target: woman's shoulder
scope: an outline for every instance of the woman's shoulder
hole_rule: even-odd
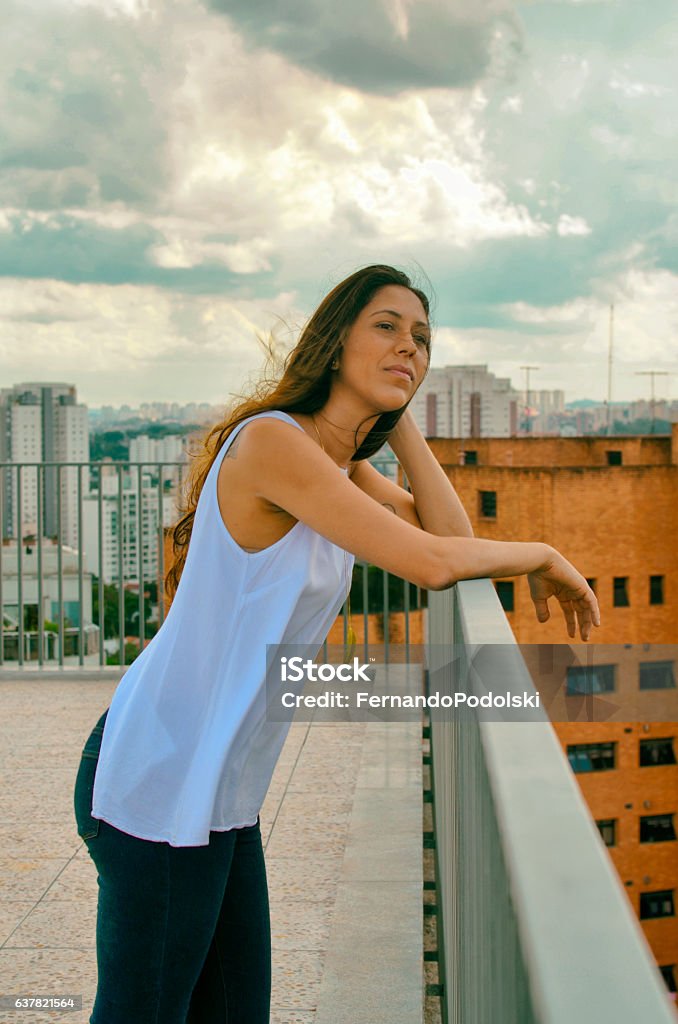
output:
[[[253,414],[245,418],[238,426],[242,426],[254,420],[269,419],[279,419],[292,424],[303,431],[305,429],[300,420],[302,415],[298,414],[293,414],[283,410],[274,409],[272,410],[264,410]]]

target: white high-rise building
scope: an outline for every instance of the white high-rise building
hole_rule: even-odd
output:
[[[163,541],[159,524],[159,495],[157,485],[152,481],[150,473],[142,471],[140,492],[138,474],[134,466],[131,472],[101,463],[101,497],[95,490],[85,498],[83,505],[84,545],[88,568],[107,583],[119,583],[121,562],[123,583],[138,583],[142,566],[144,582],[157,580],[159,565],[159,548]],[[101,517],[101,531],[98,525]]]
[[[498,378],[488,370],[487,365],[458,365],[431,368],[411,403],[410,407],[419,427],[426,437],[509,437],[517,432],[518,418],[519,392],[514,389],[509,378]]]
[[[20,526],[22,536],[36,535],[41,529],[43,536],[56,537],[59,532],[59,516],[61,542],[74,548],[78,547],[78,477],[83,498],[89,490],[89,470],[87,466],[61,466],[56,464],[71,462],[86,463],[89,459],[89,434],[87,408],[84,404],[78,404],[75,385],[57,382],[25,382],[0,390],[0,461],[15,463],[54,463],[44,467],[42,472],[28,468],[5,470],[2,483],[3,537],[17,537]]]
[[[130,440],[129,459],[130,463],[142,463],[142,473],[151,475],[152,482],[160,489],[160,479],[162,470],[162,513],[163,525],[168,527],[176,522],[179,514],[178,501],[188,469],[187,438],[177,435],[169,435],[159,438],[151,438],[147,435],[140,435]],[[132,465],[129,470],[138,475],[139,465]],[[158,463],[175,463],[172,465],[158,465]]]
[[[184,462],[186,458],[184,448],[184,440],[182,436],[172,435],[156,438],[151,438],[147,435],[142,434],[130,440],[129,451],[129,458],[130,462],[156,463],[161,462]],[[165,467],[163,475],[167,479],[171,467]]]

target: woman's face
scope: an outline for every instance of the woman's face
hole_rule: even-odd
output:
[[[423,379],[429,362],[430,330],[426,313],[419,298],[405,286],[389,285],[380,289],[356,319],[339,354],[339,368],[335,376],[336,383],[360,396],[372,408],[381,412],[397,410],[410,400]]]

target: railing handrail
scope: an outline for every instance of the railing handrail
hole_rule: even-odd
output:
[[[610,861],[609,856],[550,721],[489,721],[478,715],[477,726],[517,928],[517,933],[528,981],[534,1020],[544,1024],[584,1024],[615,1020],[615,1024],[635,1024],[639,1021],[675,1023],[676,1018],[646,938]],[[502,645],[501,690],[534,692],[534,685],[490,579],[459,582],[452,591],[429,594],[429,619],[434,631],[447,621],[448,642],[452,642],[452,625],[454,620],[455,641],[469,646]],[[436,739],[444,745],[444,736],[432,722],[433,763]]]
[[[71,466],[104,466],[108,467],[117,466],[174,466],[185,467],[189,464],[187,459],[177,460],[147,459],[139,460],[99,458],[101,459],[78,460],[73,461],[35,459],[35,461],[20,460],[12,461],[0,461],[0,469],[7,468],[44,466],[60,466],[64,467]],[[396,466],[397,460],[385,457],[369,458],[371,463],[383,463]]]
[[[24,664],[25,606],[37,604],[37,636],[42,639],[45,616],[58,622],[58,664],[65,664],[66,604],[77,605],[78,660],[85,667],[85,618],[95,617],[94,608],[82,609],[98,599],[98,645],[87,642],[87,656],[98,654],[100,667],[108,657],[103,637],[118,637],[119,664],[124,665],[127,657],[125,648],[128,583],[137,590],[137,626],[132,643],[140,652],[145,646],[147,623],[145,583],[157,585],[158,617],[148,619],[154,629],[162,625],[166,610],[164,587],[166,577],[165,554],[190,465],[186,459],[107,459],[3,461],[0,465],[0,663],[5,661],[5,637],[20,666]],[[363,567],[362,583],[364,643],[367,647],[369,626],[367,573]],[[4,627],[4,605],[17,608],[18,640]],[[384,645],[387,653],[390,641],[388,581],[384,572]],[[409,585],[404,582],[405,641],[410,642]],[[109,582],[118,589],[117,609],[112,609],[104,590]],[[395,469],[397,463],[391,456],[371,460],[379,468]],[[348,637],[348,610],[346,604],[342,611],[345,645]],[[36,653],[41,666],[47,660],[41,642]],[[165,517],[166,503],[176,503]],[[77,614],[69,608],[69,618]],[[165,484],[173,487],[168,495]]]

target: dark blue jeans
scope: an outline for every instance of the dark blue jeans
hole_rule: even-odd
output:
[[[209,846],[173,847],[169,843],[145,840],[128,834],[91,815],[94,780],[107,712],[103,713],[83,748],[74,791],[74,806],[77,828],[97,869],[99,889],[96,934],[98,986],[89,1024],[268,1024],[270,1010],[271,948],[268,892],[259,821],[254,825],[210,834]]]

